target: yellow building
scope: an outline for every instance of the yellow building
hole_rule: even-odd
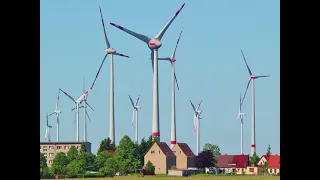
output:
[[[47,160],[47,163],[48,167],[51,167],[54,158],[57,153],[62,152],[67,153],[71,147],[71,146],[75,146],[78,150],[79,151],[83,142],[40,142],[40,152],[43,153]],[[86,146],[86,150],[87,152],[91,152],[91,143],[89,142],[84,142]]]

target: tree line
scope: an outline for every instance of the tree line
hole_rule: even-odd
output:
[[[101,141],[98,151],[96,156],[90,152],[86,152],[86,148],[84,142],[81,146],[79,152],[75,146],[71,146],[67,153],[61,152],[57,153],[53,161],[51,168],[48,168],[44,154],[40,152],[40,178],[46,177],[47,178],[52,177],[56,174],[67,175],[70,177],[75,177],[79,176],[82,177],[86,176],[107,177],[112,177],[117,172],[134,173],[136,170],[141,169],[144,164],[147,164],[147,168],[154,171],[154,167],[151,162],[144,162],[144,156],[155,142],[151,135],[147,140],[143,137],[139,145],[129,138],[126,134],[120,141],[118,147],[108,138]],[[203,169],[206,167],[215,167],[220,154],[220,149],[218,145],[209,144],[205,144],[202,151],[195,159],[195,164],[197,168]],[[250,159],[250,163],[257,163],[260,157],[255,154]],[[94,174],[86,173],[91,171],[98,172]]]

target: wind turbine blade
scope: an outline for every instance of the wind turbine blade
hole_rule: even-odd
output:
[[[241,107],[244,100],[249,86],[251,81],[251,79],[249,79],[245,92],[240,105]]]
[[[58,109],[59,97],[60,93],[60,89],[59,88],[58,95],[56,103],[56,112]]]
[[[153,73],[154,71],[154,52],[155,51],[151,50],[151,58]]]
[[[92,85],[90,89],[92,89],[96,81],[101,69],[106,58],[108,54],[105,54],[105,55],[101,64],[100,65],[99,69],[94,80]]]
[[[95,110],[86,102],[88,101],[85,101],[86,105],[93,111]]]
[[[176,45],[172,55],[173,58],[175,58],[175,55],[177,47],[179,43],[182,32],[183,31],[181,31],[178,39],[176,43]]]
[[[49,117],[54,114],[56,113],[54,112],[48,115],[48,117]]]
[[[103,27],[105,39],[107,48],[110,48],[110,44],[108,40],[106,32],[103,18],[102,13],[101,7],[99,5],[101,19]]]
[[[135,106],[131,97],[129,96],[131,95],[128,95],[130,100],[133,107]]]
[[[88,110],[84,110],[86,111],[86,115],[88,118],[91,123],[90,115],[89,117],[89,115],[87,111]]]
[[[174,73],[174,77],[176,82],[177,89],[179,90],[179,87],[178,82],[176,77],[176,73]]]
[[[155,38],[161,41],[162,38],[166,31],[174,20],[178,15],[184,6],[185,4],[184,2],[183,5],[181,7],[170,20],[160,31],[156,36]]]
[[[168,58],[158,58],[158,60],[169,60],[170,61],[171,60],[169,56]]]
[[[140,95],[139,95],[136,101],[135,106],[137,106],[140,98]]]
[[[270,77],[270,75],[264,75],[262,76],[255,76],[256,80],[258,78],[266,77]]]
[[[129,34],[135,37],[148,44],[151,39],[152,38],[150,38],[147,36],[140,34],[137,33],[123,27],[115,24],[111,22],[110,23],[111,25],[116,27],[121,30],[128,33]]]
[[[61,89],[59,87],[60,92],[61,91],[74,102],[76,102],[76,100],[71,96]]]
[[[196,111],[198,111],[202,102],[202,99],[201,101],[198,105],[196,109]],[[200,113],[201,113],[201,112],[200,111]]]
[[[194,111],[196,112],[196,111],[195,107],[191,101],[192,100],[189,100]]]
[[[247,63],[244,55],[242,49],[241,51],[242,55],[245,62],[247,68],[250,75],[251,77],[252,73]]]
[[[134,125],[134,121],[135,113],[135,109],[133,109],[132,124],[132,128]]]
[[[119,53],[114,53],[114,55],[116,55],[124,57],[131,58],[129,56]]]

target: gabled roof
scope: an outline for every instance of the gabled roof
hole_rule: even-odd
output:
[[[269,161],[270,155],[266,155],[268,154],[264,155],[259,159],[262,159],[263,157],[267,160],[265,161]]]
[[[232,161],[234,157],[234,155],[230,155],[224,154],[226,155],[221,155],[218,157],[217,166],[221,168],[230,168],[232,163]]]
[[[270,155],[269,164],[268,163],[268,168],[280,168],[280,155],[276,155],[278,154],[274,155]]]
[[[186,143],[178,143],[175,145],[178,145],[183,153],[188,157],[194,157],[195,156],[191,149],[190,148]]]
[[[159,147],[163,153],[165,155],[169,157],[175,157],[175,155],[169,147],[165,142],[156,142],[156,143]]]
[[[232,167],[239,168],[246,168],[249,163],[249,155],[245,155],[243,154],[241,155],[235,155],[233,156],[232,165],[233,163]]]

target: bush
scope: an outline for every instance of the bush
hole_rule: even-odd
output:
[[[155,166],[149,161],[148,161],[145,167],[146,172],[147,171],[154,172],[155,168]]]

